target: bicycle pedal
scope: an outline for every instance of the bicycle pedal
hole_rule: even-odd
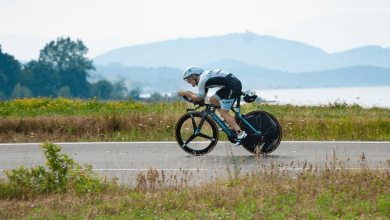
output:
[[[242,136],[237,136],[237,139],[238,137],[240,141],[241,140],[245,139],[248,135],[244,130],[244,134],[243,132]]]

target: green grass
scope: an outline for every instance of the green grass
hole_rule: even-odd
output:
[[[184,108],[187,104],[183,102],[171,102],[145,103],[135,102],[131,99],[126,101],[101,101],[95,98],[86,100],[77,99],[51,98],[26,98],[24,99],[18,99],[6,101],[0,101],[0,115],[4,118],[8,117],[15,118],[21,118],[41,116],[97,116],[117,114],[164,114],[168,112],[173,113],[183,112]]]
[[[39,167],[27,169],[22,167],[7,174],[10,178],[8,182],[0,182],[0,219],[388,219],[390,215],[390,160],[384,163],[382,169],[372,169],[364,163],[356,164],[357,170],[342,169],[350,165],[346,162],[340,163],[336,157],[327,162],[326,169],[310,164],[302,163],[296,165],[303,167],[302,172],[281,171],[280,166],[262,164],[260,157],[255,160],[260,163],[255,170],[239,174],[240,161],[233,161],[236,170],[227,171],[232,175],[227,179],[222,179],[196,186],[188,182],[175,182],[162,171],[150,170],[145,173],[139,173],[136,187],[119,186],[114,182],[105,182],[91,173],[91,166],[84,170],[64,154],[59,154],[58,146],[47,143],[43,147],[48,161],[49,171],[38,171],[43,175],[33,178]],[[73,171],[64,169],[66,163],[76,167]],[[204,174],[198,173],[194,178],[198,178]]]
[[[177,120],[185,113],[187,108],[193,108],[193,105],[182,101],[149,103],[136,103],[131,100],[118,102],[103,102],[96,99],[89,100],[67,99],[58,98],[58,99],[43,98],[41,99],[21,99],[0,102],[0,142],[42,142],[47,140],[58,141],[175,141],[174,128]],[[271,105],[262,103],[251,103],[242,106],[242,113],[248,113],[255,110],[267,111],[275,116],[281,124],[283,131],[283,140],[316,140],[320,141],[347,140],[376,141],[390,141],[390,110],[386,108],[363,108],[357,105],[348,105],[344,103],[335,103],[324,106]],[[221,133],[220,140],[227,140],[226,134]]]
[[[328,162],[327,169],[323,170],[313,165],[304,165],[309,168],[297,173],[281,171],[278,166],[260,166],[246,174],[239,174],[233,170],[227,170],[231,177],[198,186],[180,183],[171,176],[167,178],[163,171],[158,172],[152,169],[138,175],[136,187],[119,186],[114,182],[109,183],[98,178],[91,172],[92,166],[81,167],[69,158],[59,154],[58,149],[46,143],[50,160],[48,164],[57,168],[50,172],[41,168],[29,169],[22,167],[10,173],[8,181],[0,181],[0,219],[390,219],[390,160],[383,162],[384,169],[371,169],[367,166],[359,165],[360,170],[344,170],[345,164]],[[52,134],[52,140],[75,141],[126,141],[175,140],[173,131],[175,123],[180,116],[185,113],[185,109],[194,107],[184,102],[135,103],[131,101],[121,102],[102,102],[95,100],[86,100],[44,99],[14,100],[0,103],[0,142],[10,142],[16,138],[17,142],[44,141]],[[263,110],[271,113],[277,117],[283,128],[283,140],[390,140],[390,110],[385,108],[374,108],[366,109],[356,105],[351,106],[340,103],[314,107],[308,106],[274,105],[252,103],[243,106],[242,112],[246,113],[255,110]],[[73,166],[72,173],[62,167]],[[233,161],[237,170],[240,166],[237,161]],[[220,135],[221,140],[226,140],[226,135]],[[195,179],[201,176],[186,177]]]
[[[64,116],[96,116],[118,114],[184,114],[187,108],[194,108],[192,104],[183,101],[163,102],[147,103],[135,102],[131,100],[126,101],[104,102],[97,99],[82,100],[78,99],[50,98],[33,98],[29,99],[18,99],[6,101],[0,101],[0,114],[2,117],[23,118],[28,117],[57,115]],[[358,105],[348,105],[344,103],[330,103],[329,105],[317,106],[272,105],[265,103],[258,103],[255,102],[242,105],[242,112],[249,112],[255,110],[261,110],[270,112],[278,118],[286,117],[299,118],[327,118],[331,119],[350,118],[361,118],[390,119],[390,110],[387,108],[363,108]]]

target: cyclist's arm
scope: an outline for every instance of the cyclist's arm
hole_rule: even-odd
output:
[[[189,92],[191,95],[191,100],[198,101],[204,101],[207,96],[207,93],[205,93],[203,97],[199,97],[198,94],[190,91]]]
[[[186,91],[189,93],[196,96],[199,94],[189,91]]]
[[[185,96],[189,98],[194,101],[201,101],[205,100],[206,96],[207,98],[207,93],[202,97],[198,97],[198,94],[190,91],[181,91],[183,90],[179,91],[179,95],[181,96]]]

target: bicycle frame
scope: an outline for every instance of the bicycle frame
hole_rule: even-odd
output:
[[[214,119],[214,120],[223,130],[229,137],[234,136],[236,136],[236,134],[232,134],[231,132],[225,124],[216,116],[215,111],[217,109],[222,107],[219,105],[209,104],[205,104],[203,105],[207,108],[201,111],[202,117],[202,118],[196,130],[195,131],[195,135],[197,135],[200,131],[203,125],[204,121],[208,114],[209,115]],[[235,118],[239,118],[244,122],[257,134],[261,135],[261,132],[253,128],[243,117],[240,113],[241,108],[238,103],[234,108],[233,105],[231,110],[235,113]],[[187,109],[187,112],[192,111],[194,111],[198,109],[203,106],[198,106],[197,108],[193,109]]]

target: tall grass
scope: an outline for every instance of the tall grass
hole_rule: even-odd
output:
[[[0,102],[0,142],[40,142],[48,140],[55,141],[175,141],[174,128],[177,120],[185,113],[187,108],[193,108],[193,105],[182,101],[149,103],[137,103],[131,100],[118,102],[104,102],[94,99],[84,101],[76,99],[71,100],[62,98],[54,99],[48,98],[36,99],[19,99]],[[390,140],[390,110],[386,108],[363,108],[357,105],[349,105],[341,103],[335,103],[324,106],[309,106],[273,105],[258,103],[251,103],[242,106],[242,113],[247,113],[254,110],[262,110],[272,113],[279,121],[283,130],[283,140],[337,140],[386,141]],[[226,135],[220,135],[221,140],[227,140]]]
[[[135,102],[130,99],[126,101],[101,101],[96,98],[87,100],[75,99],[68,99],[59,97],[61,98],[31,98],[17,99],[6,101],[0,101],[0,116],[4,118],[6,117],[19,118],[42,116],[90,116],[96,116],[118,114],[163,114],[168,112],[175,113],[182,112],[185,106],[188,106],[183,102],[175,101],[170,103],[166,102],[146,103]]]
[[[19,168],[8,175],[12,177],[8,182],[0,182],[0,219],[167,219],[388,219],[390,215],[390,160],[383,163],[381,167],[373,168],[364,162],[366,158],[362,156],[358,164],[340,160],[334,154],[322,167],[304,162],[296,164],[275,164],[271,159],[269,164],[264,164],[261,157],[256,157],[254,169],[247,172],[240,172],[240,167],[244,161],[233,160],[235,169],[227,172],[234,172],[229,179],[222,179],[196,186],[184,180],[192,177],[185,169],[180,172],[184,174],[180,181],[177,175],[167,176],[164,171],[158,171],[151,169],[145,173],[139,173],[135,187],[106,185],[98,180],[82,174],[81,179],[85,178],[87,188],[100,190],[76,190],[79,185],[74,180],[79,175],[63,175],[63,165],[37,179],[29,178],[25,179],[26,173],[30,174],[40,169],[34,168],[30,170]],[[70,159],[63,155],[50,153],[48,157],[50,166],[68,164]],[[61,178],[55,176],[56,171],[65,178],[62,185],[55,181]],[[53,187],[48,190],[42,190],[47,182],[51,182]],[[55,145],[45,144],[46,149],[53,152]],[[15,194],[6,188],[11,188],[19,193]],[[202,174],[198,173],[193,178],[197,179]],[[76,169],[78,173],[83,174],[81,169]],[[349,167],[355,167],[358,169],[345,169]],[[43,173],[48,171],[39,171]]]
[[[59,97],[54,99],[50,98],[31,98],[17,99],[6,101],[0,101],[0,116],[4,117],[21,118],[39,116],[57,115],[66,116],[87,116],[96,115],[94,116],[117,114],[183,114],[187,108],[193,108],[192,104],[183,101],[161,102],[148,103],[136,102],[130,99],[126,101],[117,101],[113,102],[107,101],[101,101],[96,98],[87,100],[75,99],[68,99]],[[329,105],[315,106],[274,105],[266,103],[260,103],[255,102],[242,105],[242,112],[249,112],[255,110],[261,110],[271,112],[275,117],[312,118],[363,118],[390,119],[390,110],[387,108],[364,108],[358,105],[349,105],[345,103],[329,103]]]

